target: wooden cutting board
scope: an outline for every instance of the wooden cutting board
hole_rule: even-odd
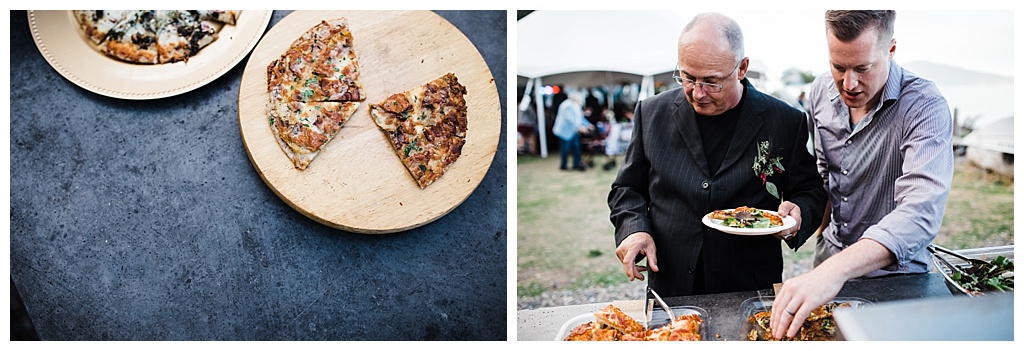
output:
[[[352,232],[371,234],[393,233],[418,227],[444,216],[464,201],[480,183],[490,166],[500,137],[501,111],[494,80],[485,62],[473,44],[456,28],[440,16],[428,11],[295,11],[271,28],[254,50],[243,73],[239,94],[239,122],[242,139],[251,162],[267,185],[283,200],[297,211],[325,225]],[[297,170],[278,145],[270,129],[266,112],[269,99],[266,83],[266,69],[270,62],[280,57],[296,38],[321,21],[345,17],[353,35],[353,48],[359,59],[362,84],[367,97],[333,140],[328,143],[304,171]],[[461,156],[439,179],[425,189],[420,189],[369,115],[368,103],[379,103],[389,95],[409,90],[441,76],[452,71],[467,88],[468,132]]]

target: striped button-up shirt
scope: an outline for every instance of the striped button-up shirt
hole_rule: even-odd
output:
[[[808,108],[814,123],[814,140],[819,172],[823,178],[832,206],[831,223],[822,234],[832,254],[864,238],[877,241],[895,255],[896,263],[865,275],[871,277],[897,273],[922,273],[930,270],[930,253],[925,249],[939,232],[953,174],[952,120],[948,104],[933,82],[922,78],[890,61],[890,68],[879,105],[855,126],[851,126],[849,109],[842,100],[829,72],[816,78],[810,91]]]

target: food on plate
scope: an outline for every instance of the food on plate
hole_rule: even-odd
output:
[[[596,321],[590,322],[577,326],[566,336],[565,341],[697,341],[702,340],[699,333],[703,322],[699,315],[695,314],[681,315],[668,324],[652,330],[648,330],[635,320],[613,305],[609,305],[594,313]]]
[[[102,52],[110,56],[127,62],[149,64],[169,63],[187,61],[201,50],[218,39],[218,29],[226,24],[234,25],[241,11],[229,10],[73,10],[72,12],[85,34],[98,48]]]
[[[296,169],[305,170],[320,152],[337,134],[365,98],[359,81],[357,57],[352,47],[353,39],[345,17],[331,20],[323,20],[296,39],[281,57],[271,62],[267,69],[267,88],[270,93],[268,109],[268,121],[275,138],[285,154],[293,163]]]
[[[737,228],[768,228],[781,226],[783,222],[782,218],[772,212],[750,207],[742,206],[732,210],[717,210],[710,213],[709,218],[722,221],[721,224],[725,226]]]
[[[613,328],[606,327],[597,322],[588,322],[574,328],[565,339],[565,341],[612,341],[619,340],[619,336],[622,336],[621,332]]]
[[[989,261],[981,261],[987,263],[972,262],[970,267],[962,268],[963,273],[954,270],[951,274],[951,278],[968,292],[972,295],[983,295],[987,292],[998,292],[1013,291],[1013,260],[1007,258],[1003,256],[999,256]]]
[[[847,308],[852,306],[849,302],[830,302],[812,311],[811,315],[805,320],[797,335],[791,338],[776,339],[772,334],[770,326],[771,311],[760,311],[749,317],[748,321],[753,325],[747,336],[749,340],[756,341],[760,340],[775,341],[831,341],[835,340],[836,326],[832,315],[832,311],[837,308]]]
[[[452,72],[405,92],[391,95],[378,104],[370,104],[370,114],[393,148],[395,152],[419,186],[424,189],[442,176],[461,154],[468,128],[466,102],[464,98],[467,91]]]
[[[269,122],[276,138],[282,149],[293,162],[296,168],[304,170],[320,151],[322,147],[333,139],[359,106],[359,102],[286,102],[276,104],[269,110]]]

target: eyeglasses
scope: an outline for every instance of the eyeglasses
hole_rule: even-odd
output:
[[[675,68],[675,73],[672,78],[680,85],[687,89],[692,89],[697,86],[707,93],[720,93],[724,88],[726,84],[715,84],[703,82],[698,82],[688,78],[684,78],[679,75],[678,63]],[[731,76],[735,72],[742,61],[741,61],[725,76],[727,77]],[[728,84],[728,81],[724,82]]]

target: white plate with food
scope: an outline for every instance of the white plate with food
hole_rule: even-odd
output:
[[[769,235],[778,233],[792,228],[796,225],[796,221],[792,216],[780,217],[777,212],[749,207],[739,207],[735,209],[717,210],[707,214],[702,219],[703,224],[713,229],[726,233],[738,235]]]
[[[213,23],[218,37],[186,60],[171,63],[155,64],[131,63],[105,54],[98,43],[94,42],[80,25],[73,10],[50,10],[46,11],[28,11],[30,30],[34,40],[42,55],[58,73],[82,88],[101,95],[123,99],[138,100],[157,99],[181,94],[198,88],[220,77],[244,59],[260,40],[270,22],[272,11],[247,10],[239,12],[234,24]]]
[[[563,324],[553,341],[615,341],[619,340],[640,341],[664,341],[673,340],[682,341],[686,340],[691,341],[708,340],[708,312],[702,308],[693,306],[676,306],[671,308],[675,316],[675,321],[671,320],[666,312],[656,311],[652,312],[651,320],[646,322],[646,316],[641,313],[626,313],[611,304],[594,313],[578,315]]]

